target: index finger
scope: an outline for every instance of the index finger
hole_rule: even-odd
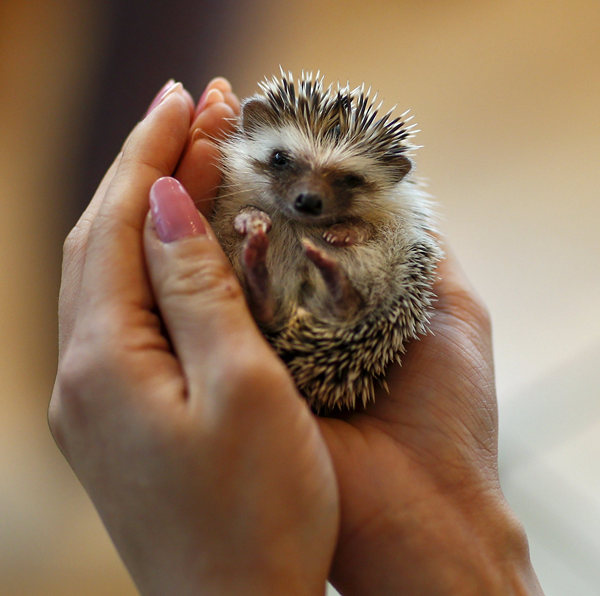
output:
[[[221,182],[221,170],[219,166],[220,152],[215,141],[230,133],[234,126],[236,114],[231,107],[224,101],[219,101],[204,108],[193,124],[193,132],[176,173],[176,178],[180,180],[191,196],[199,210],[206,216],[210,213],[212,201]]]
[[[489,314],[482,299],[466,275],[454,251],[442,237],[439,242],[444,252],[444,256],[437,266],[437,278],[433,289],[436,296],[433,313],[435,320],[436,313],[444,316],[448,315],[464,322],[471,321],[485,327],[489,327]]]
[[[124,146],[122,156],[92,225],[90,231],[82,282],[82,298],[93,305],[112,308],[117,303],[151,308],[153,300],[146,276],[142,246],[142,232],[147,209],[147,196],[152,183],[160,177],[172,174],[185,146],[191,117],[189,102],[181,84],[177,84],[158,106],[143,120],[137,125]]]

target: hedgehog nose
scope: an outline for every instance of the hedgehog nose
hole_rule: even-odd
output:
[[[294,206],[297,211],[310,215],[320,215],[322,211],[322,200],[319,194],[312,193],[301,193],[296,198],[294,202]]]

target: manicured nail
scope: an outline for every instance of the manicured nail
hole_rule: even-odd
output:
[[[169,243],[179,239],[191,236],[202,235],[206,233],[206,227],[203,220],[189,195],[180,182],[171,177],[161,177],[151,187],[149,195],[150,207],[157,234],[161,241]]]
[[[159,91],[152,101],[147,110],[145,116],[147,116],[161,101],[168,92],[175,84],[174,79],[169,79],[163,86]]]

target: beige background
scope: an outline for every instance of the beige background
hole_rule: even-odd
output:
[[[597,594],[600,589],[600,504],[600,374],[599,258],[600,254],[600,3],[594,0],[522,1],[338,2],[326,0],[313,9],[302,3],[260,1],[243,17],[244,29],[222,41],[224,72],[243,96],[254,91],[257,80],[278,70],[279,64],[294,71],[320,69],[328,79],[373,84],[388,107],[411,108],[420,127],[418,166],[440,204],[442,225],[493,314],[501,420],[502,471],[505,491],[529,531],[534,562],[547,594]],[[45,412],[55,367],[55,311],[64,210],[68,204],[69,155],[85,122],[82,107],[93,89],[99,57],[106,42],[104,11],[78,2],[63,0],[28,8],[10,0],[0,4],[0,247],[1,251],[0,342],[0,594],[126,594],[135,593],[87,499],[53,444],[46,429]]]

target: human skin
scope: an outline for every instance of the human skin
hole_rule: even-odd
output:
[[[502,497],[497,471],[497,416],[489,315],[466,279],[448,245],[439,270],[431,334],[409,345],[401,367],[392,367],[387,380],[390,390],[364,411],[339,418],[314,418],[296,393],[289,375],[252,323],[238,285],[205,220],[200,220],[207,233],[162,243],[146,213],[149,188],[158,177],[175,173],[205,215],[220,181],[212,139],[225,131],[240,108],[226,80],[212,81],[197,110],[183,90],[173,90],[133,132],[65,246],[60,306],[60,363],[50,409],[50,424],[57,441],[93,500],[125,562],[143,593],[266,593],[320,593],[329,570],[331,580],[343,594],[536,594],[542,593],[530,563],[526,536]],[[156,308],[168,330],[172,347],[162,332]]]
[[[530,562],[526,535],[505,501],[499,483],[497,461],[497,408],[494,378],[490,320],[488,312],[468,282],[450,248],[445,245],[446,257],[440,265],[436,293],[438,297],[432,317],[430,334],[409,346],[401,366],[394,366],[388,375],[389,395],[380,394],[372,406],[343,420],[323,419],[320,427],[334,462],[340,492],[342,519],[330,578],[343,594],[539,594],[543,593]]]
[[[316,421],[299,395],[287,371],[257,331],[223,252],[188,197],[195,218],[195,232],[207,232],[162,242],[156,230],[167,221],[147,217],[149,192],[157,179],[174,171],[187,142],[194,106],[179,85],[133,130],[83,217],[66,241],[60,302],[60,351],[58,372],[49,412],[50,427],[61,449],[93,501],[139,590],[145,594],[322,594],[338,531],[339,500],[333,467]],[[181,194],[165,198],[185,209]],[[162,322],[168,330],[170,342],[161,331]]]

